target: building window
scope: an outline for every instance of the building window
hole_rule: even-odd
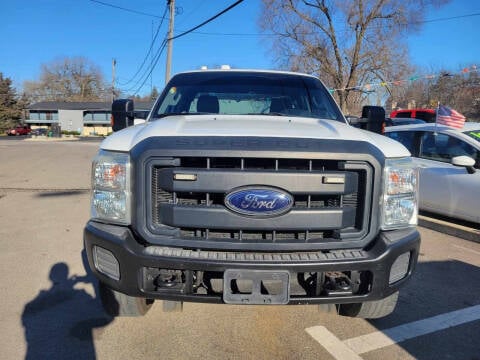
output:
[[[107,120],[106,113],[93,113],[93,121],[103,122]]]
[[[83,118],[84,122],[91,123],[91,122],[98,123],[109,122],[110,120],[110,112],[104,111],[88,111],[84,113],[84,117]]]
[[[48,111],[42,110],[44,111],[34,110],[30,110],[29,113],[29,120],[50,121],[58,121],[58,111]]]

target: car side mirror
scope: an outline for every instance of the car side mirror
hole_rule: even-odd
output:
[[[452,165],[466,168],[469,174],[475,173],[476,171],[474,167],[475,163],[475,160],[470,157],[466,156],[455,156],[457,157],[453,157],[451,161]]]
[[[366,130],[374,132],[378,134],[384,134],[385,130],[385,111],[383,107],[377,106],[364,106],[362,109],[362,118],[367,119]]]
[[[376,106],[364,106],[362,109],[362,114],[361,118],[354,118],[349,116],[347,119],[352,126],[360,128],[366,130],[371,131],[378,134],[384,134],[385,130],[386,122],[385,111],[382,107]]]
[[[121,130],[134,124],[134,104],[133,100],[129,99],[120,99],[112,101],[111,122],[113,132]]]

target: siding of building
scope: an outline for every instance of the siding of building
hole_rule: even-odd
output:
[[[58,112],[59,124],[62,130],[67,131],[76,131],[82,134],[83,130],[83,111],[77,110],[63,110],[59,109]]]
[[[62,131],[75,131],[87,136],[94,135],[101,135],[105,136],[113,131],[110,125],[111,103],[105,102],[40,102],[29,106],[26,110],[29,115],[25,122],[33,128],[40,127],[48,127],[55,123],[59,124]],[[135,105],[135,112],[148,112],[152,106],[154,102],[137,102]]]

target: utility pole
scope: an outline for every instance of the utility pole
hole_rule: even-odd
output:
[[[115,77],[116,59],[112,59],[112,83],[111,87],[112,93],[112,103],[115,99]]]
[[[153,89],[153,71],[151,71],[150,74],[150,88],[151,92],[149,93],[152,93]],[[152,45],[153,47],[154,33],[154,21],[152,20],[151,37]],[[153,51],[151,51],[151,58],[150,67],[153,68]]]
[[[166,84],[169,81],[170,77],[171,59],[172,55],[173,39],[172,41],[174,24],[175,4],[175,0],[167,0],[167,4],[169,7],[170,18],[169,19],[169,27],[167,45],[166,73],[165,80]]]

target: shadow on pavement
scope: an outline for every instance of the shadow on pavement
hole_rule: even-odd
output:
[[[69,276],[69,267],[64,263],[56,263],[51,267],[49,277],[52,284],[50,288],[42,291],[30,302],[26,305],[22,314],[22,323],[25,329],[25,336],[27,344],[26,359],[96,359],[96,354],[93,339],[93,329],[104,327],[114,320],[104,312],[100,303],[98,296],[93,297],[84,290],[74,288],[75,284],[80,283],[92,284],[95,288],[97,284],[92,274],[88,272],[88,266],[86,267],[87,275],[82,277]],[[82,257],[85,266],[85,254],[82,252]],[[95,293],[98,294],[97,287]]]
[[[405,287],[401,289],[398,303],[394,313],[387,317],[370,321],[372,325],[376,326],[380,331],[419,320],[463,309],[480,304],[480,268],[454,259],[449,261],[429,262],[419,262],[411,280]],[[417,359],[457,359],[480,360],[480,345],[478,337],[472,334],[480,334],[480,319],[457,326],[408,340],[397,344]]]
[[[56,197],[75,196],[87,194],[91,191],[90,190],[82,189],[76,189],[74,190],[70,190],[50,191],[41,192],[35,195],[38,197]]]
[[[441,215],[425,211],[420,211],[420,215],[426,216],[427,217],[444,221],[452,224],[457,225],[463,226],[468,228],[480,230],[480,223],[476,223],[458,219]]]

